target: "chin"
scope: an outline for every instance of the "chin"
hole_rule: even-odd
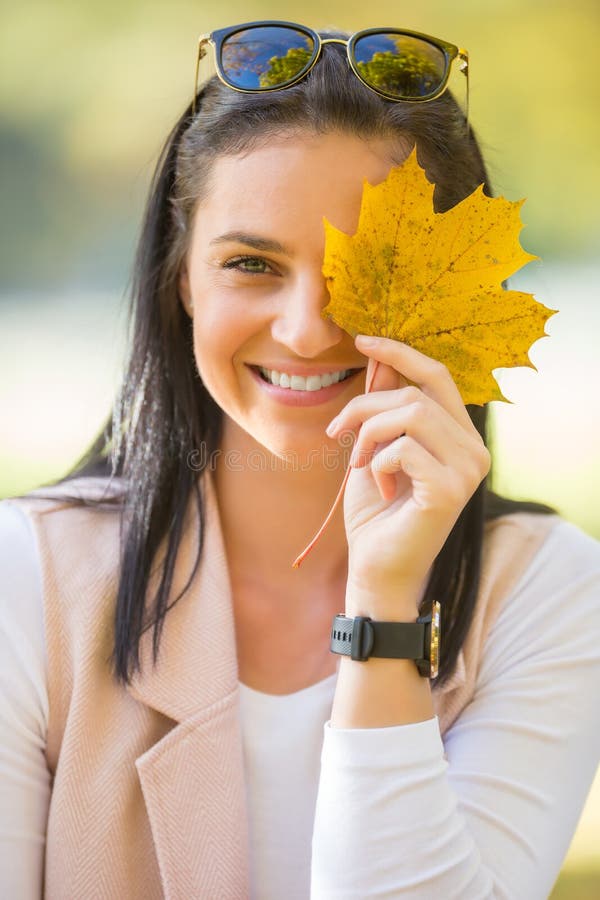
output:
[[[256,434],[254,439],[259,443],[265,457],[271,456],[271,461],[266,463],[278,469],[283,468],[290,471],[306,472],[318,469],[328,471],[342,470],[348,462],[353,442],[346,448],[342,447],[339,443],[328,438],[325,434],[312,436],[304,430],[303,439],[298,440],[297,428],[294,435],[263,435],[262,439]]]

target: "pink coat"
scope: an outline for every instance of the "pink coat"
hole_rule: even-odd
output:
[[[248,897],[248,840],[235,636],[229,579],[212,478],[203,478],[207,526],[202,561],[190,588],[166,616],[157,666],[152,669],[152,628],[145,632],[141,644],[142,675],[137,674],[129,688],[116,685],[107,662],[112,650],[113,611],[119,564],[119,514],[30,498],[16,501],[32,518],[41,561],[48,660],[49,720],[47,759],[54,781],[47,830],[44,896],[53,900],[151,900],[164,897],[174,900],[225,900]],[[476,612],[451,682],[432,693],[442,735],[472,698],[484,640],[502,602],[554,523],[554,517],[518,514],[487,524],[482,577]],[[175,598],[185,584],[194,562],[199,533],[194,501],[188,507],[186,525],[176,562],[171,598]],[[77,484],[95,493],[105,482],[90,478]],[[157,583],[156,565],[151,576],[151,590]]]

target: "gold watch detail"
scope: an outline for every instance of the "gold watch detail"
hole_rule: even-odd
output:
[[[439,670],[440,648],[440,634],[441,606],[439,601],[434,601],[432,608],[431,619],[430,659],[430,678],[436,678]]]

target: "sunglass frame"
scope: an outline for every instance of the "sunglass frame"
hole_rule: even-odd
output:
[[[241,93],[261,93],[284,89],[302,80],[311,70],[319,59],[324,44],[331,43],[345,44],[349,64],[357,78],[370,90],[388,99],[398,102],[428,102],[437,98],[444,92],[447,86],[453,61],[458,57],[461,62],[460,68],[467,78],[468,86],[468,52],[464,49],[443,40],[427,34],[406,29],[378,27],[360,30],[354,33],[348,38],[323,38],[315,31],[307,26],[292,22],[277,20],[262,20],[231,26],[200,35],[198,44],[192,104],[192,115],[196,114],[196,102],[200,61],[205,57],[207,44],[213,47],[215,54],[216,72],[220,81],[231,89]],[[445,60],[445,71],[441,85],[432,93],[423,97],[398,97],[373,86],[362,77],[355,63],[354,47],[358,40],[373,34],[392,34],[416,38],[429,43],[443,52]],[[314,50],[310,60],[293,79],[276,86],[263,88],[241,88],[231,83],[224,72],[221,59],[224,42],[240,31],[261,27],[281,27],[302,33],[313,40]]]

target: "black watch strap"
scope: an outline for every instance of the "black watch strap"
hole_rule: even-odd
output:
[[[334,618],[331,632],[330,651],[348,656],[354,660],[365,661],[370,657],[404,659],[413,659],[421,675],[425,677],[436,677],[437,673],[439,653],[439,603],[435,602],[433,614],[418,618],[415,622],[382,622],[374,621],[369,617],[358,616],[353,618],[338,613]],[[434,624],[432,641],[432,620]]]

